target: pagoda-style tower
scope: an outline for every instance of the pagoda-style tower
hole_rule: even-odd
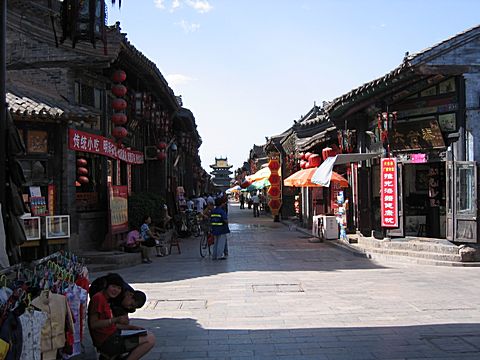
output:
[[[215,164],[209,166],[214,170],[210,173],[212,176],[212,182],[214,186],[216,191],[224,191],[230,188],[230,184],[232,171],[228,170],[234,165],[229,165],[227,158],[215,158]]]

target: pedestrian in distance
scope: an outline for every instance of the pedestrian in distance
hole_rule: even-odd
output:
[[[241,193],[239,199],[240,205],[240,209],[244,209],[245,208],[244,203],[245,205],[245,197],[243,193]]]
[[[252,197],[253,209],[253,216],[255,217],[259,217],[260,215],[259,208],[260,204],[260,200],[259,196],[255,193]]]
[[[211,228],[211,232],[214,236],[215,240],[213,248],[212,260],[224,260],[228,255],[227,239],[227,235],[230,231],[228,225],[228,218],[224,208],[225,204],[222,198],[217,198],[215,201],[215,207],[212,211],[210,216]]]

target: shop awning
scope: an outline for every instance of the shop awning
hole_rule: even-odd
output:
[[[255,173],[251,175],[246,176],[246,180],[248,181],[253,182],[269,178],[271,174],[270,169],[266,166]],[[279,170],[279,175],[281,174],[281,170]]]
[[[329,157],[318,167],[316,171],[313,175],[311,180],[312,182],[321,186],[329,187],[332,177],[333,170],[333,166],[367,160],[373,158],[378,157],[382,154],[376,153],[355,153],[353,154],[339,154],[333,157]]]
[[[322,185],[316,184],[311,181],[313,174],[316,172],[317,168],[311,168],[305,169],[300,170],[288,177],[284,181],[284,186],[297,187],[322,187]],[[332,172],[331,182],[338,183],[342,187],[348,187],[349,185],[347,180],[342,176],[336,172]]]

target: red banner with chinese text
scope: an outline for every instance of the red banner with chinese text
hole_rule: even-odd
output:
[[[397,175],[397,163],[395,158],[385,158],[381,160],[381,177],[380,181],[381,189],[381,226],[384,227],[393,228],[398,227],[398,206]]]
[[[144,164],[144,156],[142,152],[132,150],[118,147],[114,140],[106,138],[102,136],[81,131],[74,129],[69,129],[68,138],[69,149],[76,151],[80,151],[102,155],[110,157],[114,159],[118,159],[130,164]]]

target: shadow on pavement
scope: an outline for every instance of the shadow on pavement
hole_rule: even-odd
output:
[[[176,319],[161,318],[150,320],[135,319],[134,323],[151,330],[156,335],[156,346],[145,359],[297,359],[335,360],[354,359],[480,359],[480,324],[447,324],[408,326],[294,328],[290,329],[269,329],[259,330],[237,329],[205,329],[195,320],[190,318]]]

